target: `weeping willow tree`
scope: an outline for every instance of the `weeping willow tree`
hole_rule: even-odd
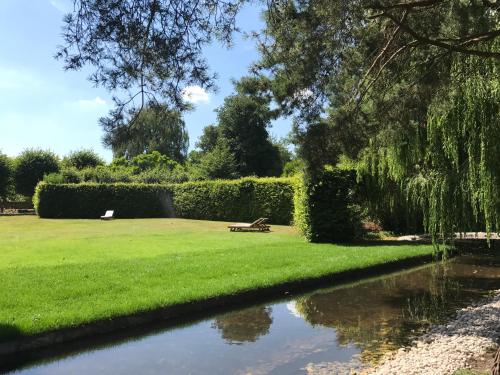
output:
[[[410,206],[419,208],[423,211],[424,225],[436,243],[440,240],[446,244],[455,232],[483,230],[489,233],[500,230],[500,63],[495,60],[487,60],[476,57],[460,57],[454,61],[451,74],[451,89],[436,96],[428,111],[427,121],[423,124],[415,123],[404,131],[392,129],[385,130],[372,140],[364,155],[362,169],[376,181],[379,191],[383,191],[392,184],[397,184],[404,193]],[[499,43],[490,48],[499,50]]]

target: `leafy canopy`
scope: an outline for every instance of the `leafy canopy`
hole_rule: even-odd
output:
[[[186,156],[189,144],[189,139],[181,113],[179,111],[171,110],[164,106],[149,106],[140,112],[133,123],[128,123],[123,121],[117,122],[109,118],[102,118],[100,121],[105,133],[103,140],[105,145],[111,148],[115,157],[119,157],[123,156],[129,159],[142,154],[156,151],[178,162],[183,162]]]
[[[80,170],[86,168],[91,168],[96,167],[100,165],[104,165],[105,163],[104,161],[95,151],[87,149],[70,152],[70,154],[63,158],[62,164],[66,167],[73,167]]]
[[[29,197],[33,196],[35,188],[38,182],[42,181],[45,175],[59,171],[59,158],[53,153],[54,152],[36,149],[27,149],[18,156],[15,161],[15,165],[14,176],[16,193]]]

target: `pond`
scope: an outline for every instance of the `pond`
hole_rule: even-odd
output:
[[[434,323],[441,323],[453,318],[457,310],[483,298],[500,287],[500,254],[462,255],[449,261],[431,264],[388,275],[315,291],[264,304],[260,304],[169,327],[140,328],[115,335],[62,346],[20,358],[13,358],[13,362],[4,365],[3,370],[18,374],[252,374],[307,374],[315,364],[334,361],[340,373],[371,366],[386,352],[408,344]]]

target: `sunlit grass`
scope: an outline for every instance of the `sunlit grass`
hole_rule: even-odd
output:
[[[45,220],[34,217],[0,217],[0,340],[7,340],[19,335],[28,335],[64,327],[74,326],[99,319],[134,313],[214,296],[235,294],[244,290],[259,288],[294,280],[305,279],[431,253],[432,246],[394,244],[389,246],[349,246],[307,243],[289,227],[272,226],[272,233],[237,233],[226,230],[227,223],[176,219],[117,220],[106,222],[95,220]]]

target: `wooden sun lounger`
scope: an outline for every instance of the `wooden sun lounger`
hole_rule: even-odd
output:
[[[114,212],[113,210],[109,210],[105,212],[105,215],[101,216],[101,220],[112,220],[114,217]]]
[[[232,231],[260,231],[265,232],[270,230],[270,226],[264,223],[269,219],[265,218],[260,218],[251,223],[237,223],[229,225],[228,228]]]

